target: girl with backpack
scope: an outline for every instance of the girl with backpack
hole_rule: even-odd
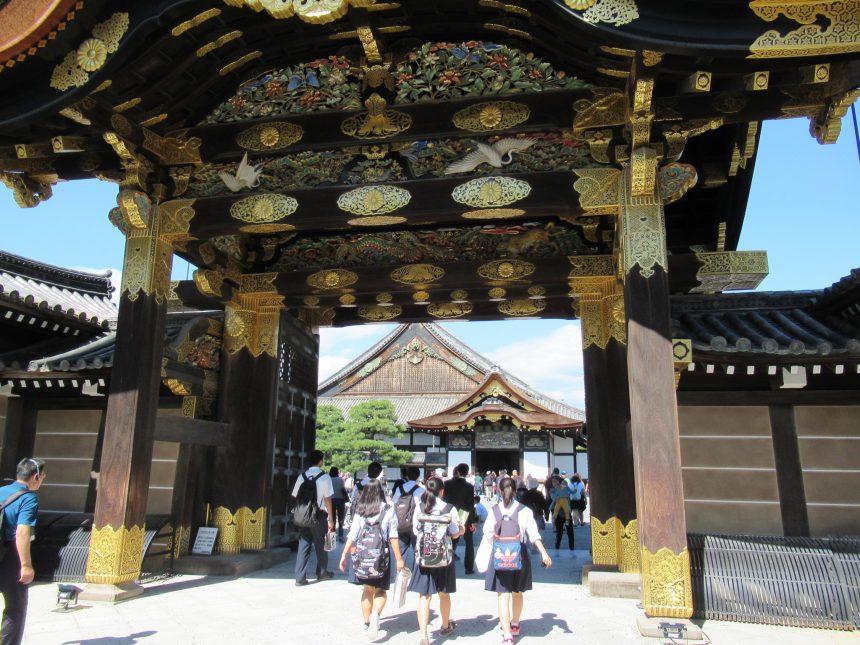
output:
[[[439,635],[444,637],[453,633],[456,625],[450,618],[451,605],[450,594],[456,592],[456,582],[452,540],[464,534],[464,528],[460,524],[456,508],[441,499],[444,490],[442,478],[432,477],[426,482],[425,491],[413,516],[413,530],[416,536],[415,561],[408,590],[419,593],[417,617],[421,634],[420,645],[429,645],[428,627],[431,597],[435,594],[439,594],[442,625]]]
[[[530,557],[525,545],[528,540],[536,547],[541,557],[542,565],[548,567],[553,563],[543,545],[534,514],[530,508],[516,501],[514,480],[506,476],[498,482],[500,502],[493,507],[484,525],[483,539],[491,544],[490,560],[485,577],[485,590],[497,592],[500,626],[503,633],[502,643],[509,645],[520,632],[520,619],[523,609],[523,592],[532,590],[532,573]]]
[[[395,558],[397,571],[405,567],[400,551],[398,536],[398,525],[393,506],[387,504],[383,484],[375,478],[366,484],[356,502],[356,508],[339,564],[340,571],[345,572],[347,557],[352,557],[348,582],[362,586],[361,607],[364,624],[364,632],[369,640],[374,641],[378,637],[380,615],[386,603],[391,574],[390,568],[391,556]]]

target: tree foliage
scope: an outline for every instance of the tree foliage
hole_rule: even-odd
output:
[[[316,435],[316,448],[324,453],[326,465],[353,472],[365,469],[370,461],[377,461],[388,467],[398,467],[408,462],[413,455],[409,452],[398,449],[383,439],[374,437],[399,438],[403,433],[403,427],[396,424],[396,417],[393,404],[386,400],[375,400],[361,403],[351,409],[346,420],[336,407],[328,405],[319,406],[317,412]]]

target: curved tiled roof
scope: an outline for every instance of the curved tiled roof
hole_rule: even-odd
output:
[[[834,355],[860,355],[860,316],[845,316],[832,313],[818,306],[829,290],[812,291],[744,293],[740,294],[688,295],[673,297],[671,304],[675,337],[691,338],[694,350],[712,353],[723,353],[739,355],[782,355],[796,357],[824,357]]]
[[[106,330],[110,321],[116,319],[117,309],[110,299],[113,288],[110,281],[110,270],[100,275],[69,270],[38,262],[0,251],[0,298],[32,309],[85,323]]]

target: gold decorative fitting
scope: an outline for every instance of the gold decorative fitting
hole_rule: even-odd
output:
[[[758,71],[744,77],[745,85],[745,89],[755,91],[760,91],[768,89],[769,83],[769,71]]]
[[[165,386],[170,390],[172,394],[179,396],[188,396],[192,394],[191,389],[191,385],[178,379],[162,379]]]
[[[588,128],[601,128],[624,125],[627,120],[627,108],[625,94],[613,89],[600,88],[591,90],[595,95],[595,101],[590,101],[583,99],[575,102],[573,106],[576,113],[573,123],[572,129],[574,136],[579,136]]]
[[[220,299],[224,280],[224,276],[217,271],[200,269],[193,271],[193,280],[199,292],[204,295]]]
[[[159,228],[159,237],[172,244],[196,239],[190,235],[190,224],[195,215],[193,207],[195,199],[179,199],[164,202],[158,206]]]
[[[613,132],[611,129],[589,130],[585,135],[585,140],[589,147],[592,158],[599,163],[608,164],[610,161],[608,151],[613,139]]]
[[[356,301],[356,297],[351,294],[344,294],[339,297],[339,302],[344,306],[354,306]]]
[[[546,300],[519,299],[502,301],[498,305],[498,310],[504,314],[517,317],[534,315],[542,311],[546,308]]]
[[[768,259],[766,251],[741,251],[727,252],[699,252],[695,254],[701,265],[696,275],[699,285],[690,290],[691,293],[715,293],[730,290],[740,290],[755,289],[769,273]]]
[[[781,15],[800,24],[800,27],[783,35],[776,29],[768,30],[751,44],[749,58],[793,58],[840,54],[860,51],[860,2],[856,0],[751,0],[750,7],[757,16],[768,22],[776,21]]]
[[[234,30],[220,36],[216,39],[200,47],[196,51],[196,57],[201,58],[210,53],[233,41],[243,36],[242,32],[238,30]]]
[[[565,5],[572,9],[577,10],[585,10],[591,7],[595,4],[596,0],[564,0]]]
[[[510,13],[521,15],[525,17],[531,17],[531,12],[527,9],[518,5],[506,3],[499,0],[479,0],[479,5],[493,8]]]
[[[498,287],[494,287],[488,290],[488,295],[490,299],[495,300],[500,300],[505,298],[506,294],[506,290],[502,288]]]
[[[338,207],[343,211],[362,216],[377,215],[392,212],[405,206],[410,202],[411,196],[407,190],[398,187],[387,185],[378,186],[364,186],[339,195],[337,202]]]
[[[855,89],[839,95],[828,101],[828,106],[822,115],[810,118],[810,132],[820,144],[832,144],[836,142],[841,130],[842,119],[850,107],[860,95],[860,89]]]
[[[378,303],[384,305],[391,302],[393,298],[391,294],[386,292],[377,294],[376,299]]]
[[[144,527],[135,525],[128,528],[121,526],[116,529],[109,525],[104,527],[93,526],[91,530],[88,557],[85,578],[87,582],[102,584],[119,584],[136,580],[140,576],[144,542]]]
[[[526,211],[522,209],[512,208],[489,208],[487,209],[467,211],[461,214],[464,219],[484,220],[495,219],[508,219],[525,215]]]
[[[592,561],[594,565],[603,566],[617,566],[618,562],[619,541],[618,530],[619,520],[614,516],[609,518],[604,522],[592,515],[590,520],[591,524]]]
[[[631,194],[632,172],[628,167],[625,177],[619,183],[619,199],[621,206],[622,247],[623,251],[622,263],[625,279],[638,264],[641,276],[647,279],[654,275],[656,267],[667,270],[667,255],[665,235],[665,215],[659,194],[655,194],[651,197],[636,197]],[[659,187],[652,192],[659,193]]]
[[[260,151],[282,149],[294,144],[302,139],[304,132],[301,126],[289,122],[277,121],[256,125],[241,132],[236,137],[236,143],[245,150]]]
[[[375,306],[359,307],[357,311],[357,315],[362,318],[369,321],[376,322],[391,320],[401,315],[403,308],[399,305],[393,305],[389,306]]]
[[[518,280],[532,274],[536,269],[535,265],[529,262],[513,259],[508,260],[498,260],[480,266],[477,270],[478,275],[489,280],[498,280],[507,281]]]
[[[690,560],[688,549],[684,547],[678,555],[664,547],[652,554],[644,545],[641,549],[642,577],[642,597],[646,616],[653,616],[679,618],[691,618],[693,611]]]
[[[521,200],[527,197],[531,191],[531,187],[526,181],[504,176],[486,177],[474,179],[459,185],[452,192],[452,197],[456,202],[470,206],[479,208],[505,206]]]
[[[631,155],[630,165],[631,183],[630,191],[633,198],[646,197],[650,197],[655,194],[656,176],[658,160],[656,152],[652,147],[641,147],[635,149]]]
[[[691,91],[698,92],[711,92],[712,77],[712,73],[707,71],[698,70],[691,75],[688,80],[688,87]]]
[[[279,273],[260,273],[258,274],[242,274],[240,280],[240,292],[246,294],[272,294],[277,293],[277,289],[274,285]]]
[[[408,114],[386,108],[388,102],[375,91],[364,103],[368,113],[359,114],[345,119],[341,125],[341,131],[348,136],[360,139],[375,139],[388,137],[404,132],[412,126],[412,118]]]
[[[323,290],[329,290],[347,287],[357,282],[359,276],[355,273],[344,269],[329,269],[317,272],[307,277],[306,281],[309,286]]]
[[[574,189],[579,195],[580,206],[590,215],[608,215],[617,213],[618,207],[618,189],[621,172],[614,168],[590,168],[573,170],[578,179],[573,184]]]
[[[427,313],[436,318],[444,319],[459,318],[470,314],[473,310],[473,304],[466,302],[459,302],[457,303],[451,302],[449,303],[435,303],[427,306]]]
[[[515,38],[531,41],[533,38],[531,34],[525,30],[519,29],[508,24],[496,23],[492,22],[488,22],[483,25],[484,29],[501,32]]]
[[[233,203],[230,207],[230,216],[234,219],[256,225],[277,222],[291,215],[297,210],[298,204],[297,200],[288,196],[277,194],[263,194],[250,196]]]
[[[616,272],[615,257],[611,255],[584,255],[582,256],[569,256],[568,259],[572,267],[568,278],[583,277],[593,277],[597,276],[606,277],[614,277]]]
[[[688,190],[696,185],[698,179],[698,175],[694,166],[677,162],[672,162],[661,167],[658,174],[659,175],[660,191],[664,204],[670,204],[680,199]]]
[[[468,292],[462,289],[458,289],[451,292],[450,296],[451,296],[452,301],[465,301],[468,297]]]
[[[530,118],[530,110],[528,106],[510,101],[494,101],[492,102],[475,104],[456,112],[452,119],[454,125],[459,129],[474,132],[481,132],[507,129],[522,124]]]
[[[310,329],[315,330],[321,327],[330,327],[336,315],[334,308],[303,308],[298,311],[298,318]]]
[[[124,112],[140,104],[143,100],[139,97],[135,97],[128,100],[113,107],[113,111],[119,113]]]
[[[619,27],[628,24],[639,17],[638,8],[634,0],[598,0],[595,4],[586,10],[582,17],[585,21],[593,24],[602,23],[607,23]]]
[[[252,294],[245,296],[240,295],[237,302],[230,303],[225,307],[224,340],[224,348],[231,354],[237,353],[243,349],[247,350],[255,359],[265,354],[273,358],[277,356],[277,343],[280,311],[283,305],[283,296],[275,294]]]
[[[546,287],[536,285],[528,288],[528,293],[530,297],[535,298],[544,298],[546,295]]]
[[[646,67],[652,67],[660,63],[663,59],[664,55],[662,52],[649,50],[643,50],[643,62]]]
[[[207,21],[218,16],[222,13],[221,9],[213,8],[205,11],[190,19],[179,24],[171,30],[171,35],[177,37],[188,31],[197,27]]]
[[[374,35],[371,27],[365,25],[357,27],[356,32],[365,54],[367,61],[372,64],[378,64],[383,61],[379,46]]]
[[[132,231],[126,241],[126,245],[120,294],[132,301],[137,300],[141,293],[154,298],[157,303],[166,303],[170,290],[170,281],[173,253],[171,244],[154,235],[154,226],[150,226],[149,230],[142,233]]]
[[[429,264],[414,264],[401,267],[391,272],[389,277],[394,281],[402,284],[411,285],[428,285],[441,279],[445,275],[445,271],[440,267]]]
[[[117,51],[120,42],[129,27],[129,13],[115,13],[107,20],[95,25],[92,30],[92,37],[84,40],[77,49],[68,53],[60,64],[54,68],[50,82],[51,87],[60,91],[65,91],[72,87],[81,87],[89,81],[90,73],[95,72],[103,66],[109,55]]]
[[[216,539],[216,552],[224,554],[235,554],[241,551],[253,551],[265,549],[266,517],[266,510],[264,506],[254,511],[247,507],[241,507],[234,514],[227,508],[219,506],[214,509],[212,517],[212,525],[218,529],[218,535]]]
[[[370,216],[366,217],[356,218],[347,221],[348,224],[352,226],[387,226],[401,224],[407,221],[406,217],[394,216]]]
[[[305,306],[312,307],[316,307],[319,305],[320,301],[319,297],[315,296],[306,296],[301,300]]]
[[[248,63],[258,58],[262,57],[263,53],[259,50],[257,50],[246,54],[222,67],[219,71],[219,76],[224,76],[242,67]]]
[[[618,524],[619,541],[620,545],[618,563],[618,568],[620,573],[641,573],[641,557],[639,536],[638,519],[633,519],[625,526],[619,519]]]
[[[429,301],[430,296],[429,292],[425,291],[417,291],[411,295],[416,304],[423,304]]]
[[[169,115],[166,113],[161,113],[144,120],[139,124],[143,127],[150,127],[159,123],[167,119]]]

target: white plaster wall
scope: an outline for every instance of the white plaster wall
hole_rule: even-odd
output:
[[[554,468],[557,467],[561,471],[567,471],[568,475],[570,475],[574,472],[573,465],[574,467],[573,455],[566,455],[564,456],[554,456],[553,462],[551,466]]]
[[[460,463],[465,463],[469,465],[471,470],[472,462],[472,451],[453,451],[449,450],[447,454],[448,458],[448,476],[450,477],[453,473],[453,468]]]
[[[555,437],[553,449],[555,453],[572,453],[574,450],[574,443],[573,438],[567,437]]]
[[[587,452],[576,452],[576,470],[580,475],[584,479],[589,477],[588,472],[588,456]]]
[[[540,481],[545,480],[549,472],[548,463],[548,455],[544,452],[523,452],[523,476],[531,475]]]
[[[413,434],[413,445],[420,446],[430,446],[434,445],[438,447],[442,438],[428,433],[416,433]]]

